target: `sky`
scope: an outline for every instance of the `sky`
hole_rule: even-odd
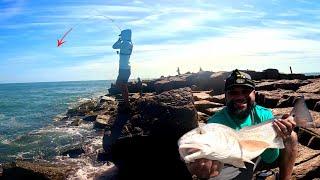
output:
[[[284,73],[290,73],[289,66],[291,66],[294,73],[319,72],[320,62],[320,3],[316,0],[194,0],[134,0],[130,1],[110,0],[70,0],[62,1],[40,0],[0,0],[0,83],[63,81],[94,80],[111,80],[117,78],[119,57],[112,47],[113,43],[117,40],[120,30],[132,29],[133,52],[130,60],[132,71],[131,78],[135,79],[139,77],[143,79],[157,78],[161,76],[176,75],[178,66],[181,73],[190,72],[198,72],[200,68],[210,71],[230,71],[236,68],[260,71],[269,68],[275,68]],[[57,47],[57,42],[71,27],[72,31],[64,38],[65,42],[61,47]]]

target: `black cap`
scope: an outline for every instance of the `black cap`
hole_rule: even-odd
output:
[[[251,78],[251,76],[249,74],[242,72],[237,69],[235,69],[229,76],[226,80],[225,85],[225,90],[227,90],[231,88],[231,87],[238,86],[245,86],[254,89],[255,87],[255,85]]]

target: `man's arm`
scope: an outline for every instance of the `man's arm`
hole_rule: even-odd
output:
[[[284,115],[281,120],[275,120],[274,125],[274,127],[277,132],[278,136],[282,137],[284,141],[285,148],[280,150],[280,163],[279,161],[280,179],[283,180],[290,180],[297,155],[297,147],[298,141],[296,133],[292,131],[296,125],[296,124],[293,119],[293,117],[288,115]]]
[[[112,47],[114,49],[120,49],[121,47],[121,39],[120,37],[117,41],[117,42],[114,43]]]

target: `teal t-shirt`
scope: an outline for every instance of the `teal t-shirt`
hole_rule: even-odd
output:
[[[255,125],[273,118],[273,115],[271,110],[255,104],[254,111],[253,115],[254,121],[253,125],[250,114],[241,124],[237,124],[235,120],[231,117],[227,111],[226,107],[221,110],[208,119],[208,123],[217,123],[225,125],[234,129],[237,130],[247,126]],[[269,163],[271,163],[275,161],[279,155],[279,149],[267,149],[261,154],[261,158],[264,162]]]

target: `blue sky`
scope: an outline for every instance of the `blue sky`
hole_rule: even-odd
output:
[[[176,74],[176,68],[180,67],[181,72],[197,72],[200,67],[205,70],[216,71],[229,71],[236,68],[261,71],[267,68],[277,68],[282,72],[289,73],[289,65],[296,72],[319,72],[320,62],[320,3],[315,0],[243,0],[192,0],[188,1],[172,0],[151,1],[145,0],[122,1],[118,0],[76,0],[61,1],[39,0],[0,0],[0,45],[1,49],[0,68],[0,82],[32,82],[55,81],[115,79],[117,75],[118,63],[118,56],[111,46],[117,39],[120,32],[117,26],[123,29],[132,28],[134,49],[131,59],[132,73],[131,78],[154,78]],[[59,48],[56,47],[57,39],[62,37],[70,28],[74,29],[65,37],[66,43]]]

